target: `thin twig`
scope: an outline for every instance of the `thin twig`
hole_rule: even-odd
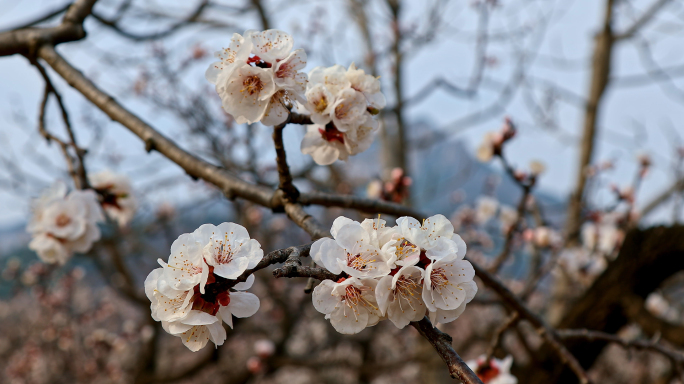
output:
[[[537,330],[537,331],[555,351],[558,355],[563,363],[567,364],[570,368],[577,376],[582,384],[586,384],[591,382],[586,373],[578,361],[562,344],[555,330],[546,324],[539,316],[535,314],[507,288],[497,279],[486,270],[475,263],[470,261],[474,268],[477,276],[489,287],[499,294],[506,305],[511,309],[518,312],[522,319],[529,321]]]

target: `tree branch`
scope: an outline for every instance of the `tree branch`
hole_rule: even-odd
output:
[[[517,312],[521,318],[527,320],[535,327],[537,331],[554,350],[558,355],[562,362],[568,365],[577,376],[583,384],[591,383],[586,373],[575,357],[562,344],[555,330],[549,326],[538,316],[526,307],[524,303],[517,298],[514,294],[492,275],[474,262],[470,261],[474,268],[477,276],[483,281],[483,283],[499,294],[506,306]]]
[[[637,20],[622,33],[614,35],[614,40],[620,40],[627,39],[631,37],[636,33],[644,26],[651,21],[660,9],[671,1],[669,0],[656,0]]]
[[[0,56],[7,56],[17,54],[32,55],[39,46],[45,44],[57,45],[57,44],[79,40],[85,37],[86,33],[83,27],[83,21],[91,12],[93,6],[97,0],[78,0],[70,5],[60,25],[52,28],[27,28],[9,31],[0,33]]]
[[[478,377],[467,365],[456,352],[452,346],[452,338],[447,334],[434,327],[426,316],[422,320],[410,323],[422,336],[426,338],[447,365],[451,377],[460,380],[466,384],[482,384],[482,382]]]

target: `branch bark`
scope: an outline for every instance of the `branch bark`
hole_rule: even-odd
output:
[[[606,0],[604,21],[601,30],[595,38],[589,94],[585,108],[583,130],[575,187],[569,201],[566,222],[566,238],[569,245],[574,245],[578,243],[581,224],[584,193],[587,180],[587,169],[593,156],[599,109],[606,89],[609,83],[614,40],[612,28],[614,0]]]

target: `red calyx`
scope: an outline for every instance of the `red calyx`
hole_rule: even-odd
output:
[[[420,257],[419,261],[417,265],[418,266],[424,269],[432,262],[426,255],[426,252],[422,250],[421,249]]]
[[[333,124],[331,122],[325,126],[325,129],[318,128],[324,140],[329,141],[327,142],[337,141],[344,145],[344,134],[335,128]]]
[[[202,311],[208,313],[212,315],[217,315],[220,305],[206,301],[200,297],[196,297],[193,303],[192,308],[193,310],[197,310]]]
[[[253,64],[257,67],[264,68],[270,68],[273,66],[269,63],[264,61],[258,56],[254,56],[247,59],[247,63],[249,64]]]
[[[231,300],[230,299],[230,295],[228,291],[224,292],[222,292],[217,295],[216,297],[217,303],[223,306],[228,306]]]
[[[390,271],[390,275],[393,276],[395,276],[401,268],[402,267],[397,267],[395,268]]]
[[[500,371],[492,362],[488,365],[484,365],[479,368],[476,373],[482,382],[486,384],[499,375]]]

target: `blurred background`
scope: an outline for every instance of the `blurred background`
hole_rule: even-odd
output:
[[[684,114],[684,4],[678,0],[342,0],[338,1],[280,0],[100,0],[85,23],[87,39],[59,46],[60,53],[107,93],[184,148],[250,182],[276,187],[278,183],[270,127],[237,124],[221,110],[220,100],[203,75],[215,52],[229,45],[232,33],[275,28],[289,32],[308,55],[308,67],[352,64],[380,78],[389,105],[381,112],[382,130],[369,151],[328,167],[318,166],[298,149],[306,127],[291,125],[285,130],[285,146],[298,188],[357,195],[407,204],[430,214],[445,214],[468,244],[468,257],[484,263],[497,259],[510,233],[513,256],[502,266],[500,276],[535,309],[556,325],[617,255],[629,228],[678,224],[682,217]],[[160,257],[166,260],[172,240],[204,223],[236,222],[245,226],[266,252],[311,240],[283,216],[245,201],[226,199],[216,188],[188,177],[183,170],[156,152],[146,153],[144,143],[109,118],[49,70],[54,85],[63,96],[79,144],[88,150],[86,167],[92,172],[109,169],[131,178],[140,207],[133,223],[123,231],[108,224],[94,250],[60,267],[43,264],[27,247],[30,200],[57,179],[70,180],[59,146],[47,144],[36,127],[44,85],[41,74],[22,56],[0,58],[0,375],[6,383],[123,383],[127,382],[296,383],[439,383],[452,381],[442,361],[413,329],[398,330],[387,321],[353,336],[340,336],[313,308],[303,280],[274,280],[268,271],[260,271],[254,291],[261,298],[261,309],[253,318],[237,320],[224,346],[192,353],[151,320],[142,282]],[[675,371],[662,356],[610,346],[597,356],[590,375],[603,383],[669,383]],[[454,347],[465,360],[484,354],[507,312],[483,289],[461,318],[440,328],[454,337]],[[58,24],[69,2],[57,0],[0,0],[0,30]],[[495,356],[513,355],[519,382],[545,382],[528,374],[540,364],[538,335],[523,325],[506,334]],[[682,327],[684,275],[675,275],[645,294],[648,313],[673,326]],[[496,160],[489,161],[480,147],[487,132],[498,131],[508,116],[517,129],[516,137],[505,144],[504,155],[516,172],[538,175],[530,198],[519,204],[524,191]],[[360,220],[366,216],[335,208],[307,208],[327,226],[340,214]],[[58,106],[50,103],[46,121],[53,135],[66,137]],[[625,337],[653,336],[644,327],[629,321],[618,331]]]

